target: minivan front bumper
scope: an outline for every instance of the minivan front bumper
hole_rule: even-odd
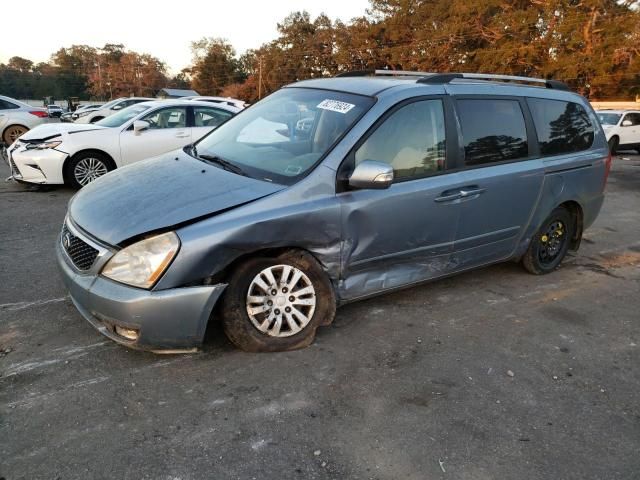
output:
[[[76,271],[59,241],[56,246],[57,258],[64,282],[74,304],[85,319],[89,321],[99,332],[120,344],[133,348],[161,353],[173,353],[197,350],[202,344],[209,319],[215,305],[227,284],[176,288],[158,291],[149,291],[124,285],[94,274],[86,274]],[[137,333],[137,338],[131,340],[116,333],[116,327],[133,330]]]

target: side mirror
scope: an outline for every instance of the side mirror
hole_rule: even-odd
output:
[[[138,120],[133,122],[133,129],[135,134],[139,134],[150,127],[150,125],[147,121]]]
[[[349,178],[349,186],[362,189],[386,189],[392,184],[394,177],[393,168],[388,164],[381,162],[370,160],[364,160],[358,164]]]
[[[122,109],[123,107],[123,105],[122,104],[118,104],[114,106],[110,109],[116,111]]]
[[[626,127],[628,126],[632,126],[633,124],[634,123],[630,120],[623,120],[622,125],[622,126]]]

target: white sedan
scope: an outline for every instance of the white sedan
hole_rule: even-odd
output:
[[[84,109],[74,113],[72,116],[72,120],[76,123],[84,124],[95,123],[114,114],[118,111],[122,110],[132,105],[153,100],[152,98],[138,97],[123,97],[111,101],[95,109]]]
[[[0,144],[4,143],[9,145],[26,132],[35,127],[48,121],[49,114],[46,109],[34,107],[11,98],[0,95]]]
[[[37,127],[25,134],[9,148],[7,152],[13,178],[17,181],[38,184],[66,184],[79,189],[113,169],[183,147],[196,141],[239,111],[236,107],[184,100],[165,100],[140,103],[129,107],[94,124],[48,124]]]

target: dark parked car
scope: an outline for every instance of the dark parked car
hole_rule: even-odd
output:
[[[108,173],[78,193],[71,201],[57,250],[64,280],[78,309],[100,332],[123,345],[154,350],[189,349],[200,345],[209,321],[219,316],[230,341],[248,351],[278,351],[310,345],[319,326],[331,324],[338,305],[498,262],[517,260],[532,274],[551,273],[569,250],[577,250],[584,230],[592,224],[600,210],[611,159],[604,133],[589,103],[560,82],[515,77],[382,71],[348,74],[341,78],[310,80],[287,86],[237,115],[190,147]]]

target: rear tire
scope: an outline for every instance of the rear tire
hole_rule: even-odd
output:
[[[14,141],[29,130],[26,126],[14,124],[9,126],[4,130],[2,140],[7,146],[11,145]]]
[[[91,151],[87,151],[75,155],[66,163],[64,175],[65,181],[71,188],[79,189],[107,173],[115,168],[110,158],[105,153]]]
[[[618,136],[614,136],[610,138],[608,142],[610,151],[612,155],[615,155],[617,152],[619,144],[619,138]]]
[[[335,295],[329,279],[320,265],[312,256],[304,252],[288,252],[276,258],[257,257],[249,260],[239,266],[232,274],[222,302],[222,321],[225,334],[236,347],[249,352],[271,352],[292,350],[306,347],[312,343],[318,326],[330,324],[335,315],[336,305]]]
[[[564,258],[568,250],[571,240],[575,233],[575,220],[569,211],[563,207],[557,207],[544,222],[541,227],[531,240],[529,247],[522,260],[523,265],[526,270],[533,274],[540,275],[549,273],[556,269]]]

